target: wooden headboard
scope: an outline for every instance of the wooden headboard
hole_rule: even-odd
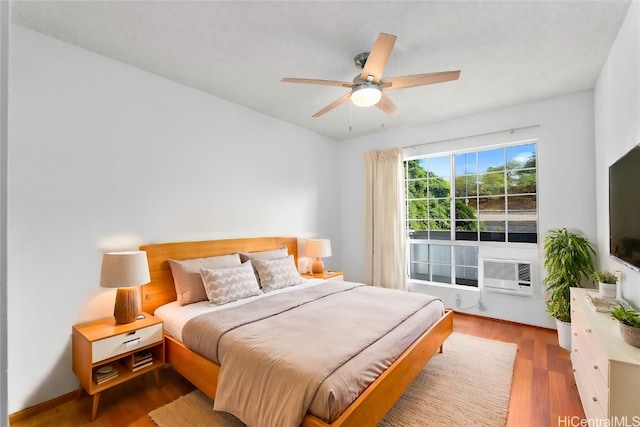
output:
[[[142,311],[152,314],[158,306],[177,300],[173,278],[169,264],[168,259],[180,260],[222,255],[243,252],[261,251],[275,249],[287,246],[289,254],[294,256],[294,260],[297,266],[298,256],[297,238],[283,237],[264,237],[260,238],[248,238],[204,241],[182,242],[143,245],[139,249],[147,252],[151,282],[141,287]]]

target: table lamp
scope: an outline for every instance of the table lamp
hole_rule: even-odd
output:
[[[305,256],[315,258],[315,259],[312,265],[311,272],[315,275],[321,275],[324,271],[324,266],[323,262],[321,258],[331,256],[332,253],[331,248],[331,243],[329,239],[308,239],[306,242],[305,252]]]
[[[100,286],[111,288],[117,288],[116,298],[114,308],[114,316],[117,323],[121,324],[126,323],[130,323],[136,320],[140,311],[139,291],[138,286],[146,284],[150,282],[150,276],[146,251],[124,251],[122,252],[110,252],[103,255],[101,271]]]

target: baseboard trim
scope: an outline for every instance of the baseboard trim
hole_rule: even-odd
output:
[[[516,325],[525,325],[525,326],[544,330],[555,331],[555,329],[542,326],[528,324],[524,324],[519,322],[503,319],[491,317],[473,313],[468,313],[454,310],[456,308],[447,308],[453,310],[455,316],[462,316],[473,317],[492,320],[494,321]]]
[[[18,422],[37,414],[56,407],[70,401],[75,399],[77,395],[78,391],[73,391],[68,393],[50,400],[46,401],[20,411],[14,413],[9,415],[9,424],[17,423]]]

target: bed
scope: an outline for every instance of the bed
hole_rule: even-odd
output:
[[[375,426],[395,402],[435,352],[442,348],[443,343],[452,331],[452,311],[445,310],[443,315],[424,332],[419,331],[416,339],[352,402],[336,416],[329,418],[309,412],[305,415],[301,425],[306,426]],[[145,312],[154,313],[157,308],[174,302],[177,298],[172,274],[168,259],[184,260],[244,252],[266,251],[278,248],[285,247],[296,263],[298,246],[296,238],[269,237],[190,242],[165,243],[141,246],[140,249],[147,252],[152,282],[142,287],[142,307]],[[211,398],[215,399],[221,369],[219,364],[189,349],[182,342],[180,337],[168,335],[165,342],[166,360],[173,368]]]

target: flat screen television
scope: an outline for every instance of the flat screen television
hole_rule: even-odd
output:
[[[609,221],[610,255],[633,269],[640,271],[640,145],[633,148],[609,167]]]

